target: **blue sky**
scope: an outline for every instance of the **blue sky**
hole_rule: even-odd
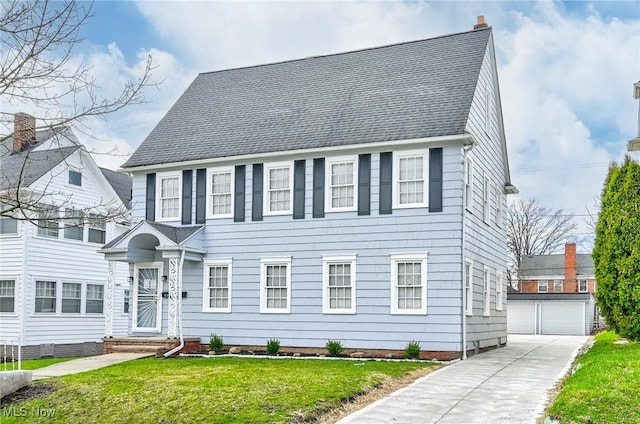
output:
[[[149,1],[129,2],[99,1],[93,4],[94,15],[82,32],[86,39],[78,50],[78,59],[93,66],[96,79],[106,93],[116,93],[125,81],[139,76],[145,55],[151,54],[155,65],[154,78],[163,84],[146,92],[149,103],[133,107],[91,126],[92,136],[82,140],[97,150],[109,151],[115,145],[120,155],[96,155],[100,164],[116,169],[147,135],[198,73],[350,50],[425,38],[472,29],[478,15],[483,14],[494,31],[501,93],[512,178],[524,198],[536,198],[547,206],[582,215],[600,192],[609,161],[623,158],[627,141],[637,134],[638,103],[632,97],[632,84],[640,79],[640,1],[549,2],[497,1],[473,2],[458,1],[448,2],[331,2]]]

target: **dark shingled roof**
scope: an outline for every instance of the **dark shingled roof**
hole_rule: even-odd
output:
[[[130,208],[130,204],[132,195],[132,178],[127,174],[103,168],[100,168],[100,170],[127,208]]]
[[[524,277],[548,276],[559,275],[564,275],[564,254],[553,254],[551,255],[542,255],[526,256],[522,258],[519,274]],[[595,271],[592,256],[589,254],[576,254],[577,266],[577,276],[595,276]]]
[[[133,228],[122,234],[103,246],[101,249],[110,249],[126,237],[132,232],[137,230],[141,223],[144,222],[156,230],[176,244],[180,244],[191,236],[203,227],[202,225],[185,227],[175,227],[146,220],[141,222]]]
[[[464,134],[482,62],[492,30],[487,28],[424,40],[337,54],[264,65],[200,74],[123,166],[125,168],[202,159],[418,138]]]

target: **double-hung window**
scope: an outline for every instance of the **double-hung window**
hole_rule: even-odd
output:
[[[427,173],[426,156],[424,151],[412,151],[410,152],[397,152],[394,156],[394,165],[393,169],[395,194],[394,199],[394,207],[425,207],[427,204],[427,185],[425,180]]]
[[[156,214],[158,220],[165,221],[176,220],[180,219],[181,178],[179,173],[167,173],[165,174],[158,174],[157,193],[158,204],[157,207],[158,209]]]
[[[68,313],[73,314],[80,314],[81,310],[81,291],[82,285],[78,283],[68,283],[64,282],[62,290],[62,308],[61,312],[64,314]]]
[[[490,299],[491,295],[490,272],[490,268],[485,266],[483,272],[483,316],[487,317],[490,316]]]
[[[584,293],[588,292],[588,283],[586,279],[580,279],[578,282],[579,293]]]
[[[490,191],[491,185],[489,177],[485,173],[483,180],[483,219],[485,223],[489,223],[490,209]]]
[[[40,236],[54,238],[58,238],[58,231],[59,226],[58,215],[58,210],[53,207],[46,207],[38,213],[37,228],[38,226],[37,233]]]
[[[107,224],[104,218],[98,215],[92,214],[89,217],[89,232],[88,239],[89,243],[95,243],[104,244],[106,240]]]
[[[496,184],[496,225],[501,228],[503,224],[503,203],[504,197],[502,188],[500,184]]]
[[[471,316],[473,315],[473,262],[470,260],[466,260],[464,266],[464,272],[463,279],[464,277],[465,295],[465,311],[466,315]]]
[[[123,289],[123,314],[129,314],[130,310],[130,291],[129,289],[125,289],[124,291]]]
[[[427,314],[427,254],[391,254],[391,314]]]
[[[465,208],[470,211],[474,210],[473,209],[473,161],[471,157],[467,157],[464,164],[464,196]]]
[[[204,298],[203,312],[231,312],[231,290],[232,268],[232,263],[231,259],[216,259],[212,260],[205,260],[204,285],[203,300]]]
[[[209,217],[214,218],[232,217],[233,191],[233,168],[220,168],[218,169],[214,169],[209,172]]]
[[[0,313],[15,313],[15,280],[0,280]]]
[[[56,313],[56,281],[36,281],[35,305],[34,309],[36,313]]]
[[[547,293],[548,291],[548,280],[538,280],[537,285],[537,291],[540,293]]]
[[[86,295],[85,310],[87,314],[103,314],[104,287],[103,285],[91,284],[87,284],[86,289]]]
[[[496,275],[496,310],[498,311],[502,311],[503,309],[503,298],[504,294],[503,285],[503,272],[497,270]]]
[[[291,163],[287,163],[269,164],[265,165],[265,180],[264,184],[266,191],[265,202],[265,206],[264,210],[266,215],[284,215],[292,213],[293,167]]]
[[[356,255],[346,255],[344,256],[323,256],[323,313],[328,314],[352,314],[356,312]]]
[[[72,170],[68,170],[68,182],[70,185],[81,186],[82,186],[82,176],[81,172]]]
[[[83,225],[82,212],[69,208],[65,208],[64,234],[64,238],[68,239],[75,240],[83,241],[84,235],[84,229]]]
[[[562,279],[557,279],[552,283],[554,284],[553,287],[554,287],[553,291],[556,292],[563,292],[564,282]]]
[[[348,157],[344,158],[326,158],[328,172],[326,174],[327,181],[326,182],[327,187],[326,194],[327,211],[340,211],[355,210],[356,206],[357,190],[357,169],[355,157]]]
[[[260,313],[290,313],[291,283],[291,257],[281,257],[277,258],[261,258],[261,286]]]
[[[0,220],[0,235],[16,235],[18,232],[18,221],[14,219],[7,217],[2,217]]]

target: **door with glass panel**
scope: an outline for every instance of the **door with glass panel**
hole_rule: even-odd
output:
[[[134,305],[132,323],[133,331],[139,331],[160,332],[162,318],[161,275],[162,269],[161,264],[138,264],[135,270],[136,277],[134,283]]]

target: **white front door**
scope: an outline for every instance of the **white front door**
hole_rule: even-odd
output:
[[[161,298],[162,286],[161,282],[162,266],[161,262],[151,264],[137,264],[135,268],[136,279],[134,283],[133,321],[132,324],[133,331],[148,332],[160,332],[162,319],[162,296]]]

